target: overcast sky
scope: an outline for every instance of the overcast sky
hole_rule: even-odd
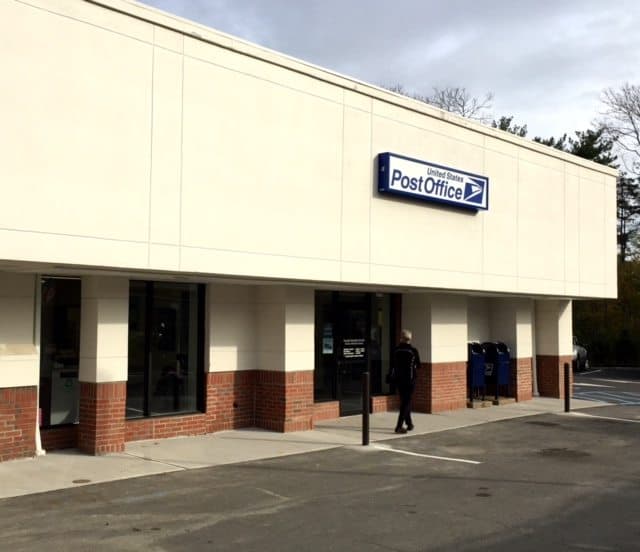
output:
[[[518,123],[528,123],[529,137],[558,135],[588,128],[601,110],[599,98],[604,87],[616,87],[625,82],[640,84],[640,0],[395,0],[184,0],[143,0],[147,4],[286,54],[370,83],[387,86],[401,83],[407,91],[429,94],[433,87],[462,86],[478,97],[491,90],[495,95],[492,112],[493,116],[513,115]]]

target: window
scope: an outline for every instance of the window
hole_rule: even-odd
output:
[[[204,345],[204,286],[196,284],[132,281],[130,285],[129,320],[129,353],[126,414],[127,418],[195,412],[202,409],[204,385],[203,349]]]
[[[78,381],[80,334],[81,290],[81,281],[76,278],[56,278],[46,277],[41,280],[42,299],[41,308],[41,346],[39,400],[42,416],[41,422],[43,427],[77,423],[79,408],[79,385]]]

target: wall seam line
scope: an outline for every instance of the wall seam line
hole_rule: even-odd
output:
[[[153,178],[153,160],[154,138],[154,116],[155,76],[155,39],[156,29],[154,25],[153,30],[153,42],[151,46],[152,50],[151,61],[151,94],[150,117],[150,121],[149,168],[149,182],[148,205],[148,224],[147,247],[147,267],[151,267],[151,243],[152,221],[152,200]]]

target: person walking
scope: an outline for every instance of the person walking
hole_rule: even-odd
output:
[[[411,402],[416,380],[417,369],[420,364],[420,359],[418,350],[411,345],[412,335],[411,331],[404,329],[401,332],[400,342],[394,351],[393,358],[393,365],[392,378],[398,391],[400,399],[400,408],[397,423],[395,429],[395,433],[405,433],[412,430],[414,427],[411,416]],[[405,422],[407,427],[404,427]]]

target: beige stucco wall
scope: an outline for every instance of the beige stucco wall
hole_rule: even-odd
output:
[[[0,5],[4,41],[0,54],[0,193],[11,206],[0,214],[0,259],[16,261],[336,282],[545,295],[611,297],[616,296],[615,172],[441,112],[417,102],[335,75],[140,6],[118,0],[101,2],[155,21],[155,25],[87,2],[66,0],[8,0]],[[375,158],[386,150],[490,177],[490,210],[476,214],[379,196],[375,190]]]
[[[257,291],[257,300],[256,304],[257,314],[258,363],[260,369],[271,371],[314,371],[314,353],[315,341],[314,326],[315,322],[314,311],[314,290],[310,288],[277,285],[279,286],[260,286]]]
[[[207,291],[208,298],[209,372],[221,372],[260,369],[270,371],[306,371],[314,369],[314,289],[294,286],[265,286],[226,284],[210,284]]]
[[[573,351],[572,340],[572,302],[565,300],[540,300],[535,302],[535,350],[537,355],[550,355],[555,356],[572,355]]]
[[[468,327],[467,314],[467,297],[459,295],[411,293],[402,295],[402,327],[411,330],[413,336],[412,343],[419,351],[422,362],[434,363],[457,362],[467,360]]]
[[[220,284],[212,284],[207,287],[207,318],[209,341],[209,372],[221,372],[241,370],[253,370],[257,368],[256,317],[256,308],[255,299],[257,290],[255,286]]]
[[[484,342],[491,340],[491,329],[489,303],[490,299],[486,298],[469,297],[467,303],[467,319],[468,331],[467,338],[469,342],[473,341]]]
[[[0,388],[39,385],[39,334],[40,330],[36,322],[37,314],[34,308],[37,278],[32,275],[0,273]]]
[[[129,299],[129,282],[127,278],[103,276],[87,276],[82,278],[81,305],[81,323],[79,357],[79,381],[95,383],[126,381],[128,377]]]

